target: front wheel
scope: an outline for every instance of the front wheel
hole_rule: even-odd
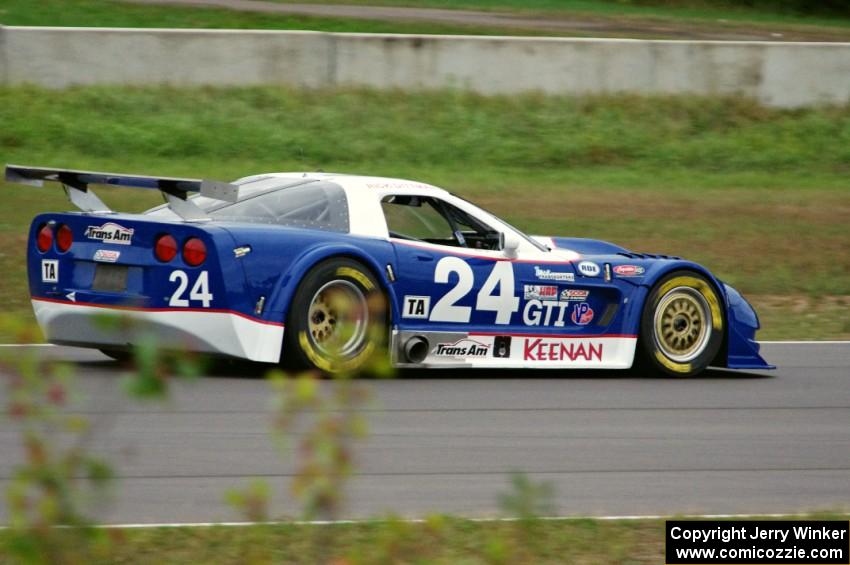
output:
[[[641,366],[655,372],[676,376],[691,376],[703,371],[716,356],[722,346],[725,322],[721,300],[713,286],[704,275],[688,271],[677,271],[669,274],[660,280],[649,294],[641,317],[641,331],[638,354]]]
[[[386,303],[384,295],[377,281],[370,271],[358,262],[347,258],[333,258],[320,263],[309,271],[300,284],[292,300],[286,326],[284,360],[285,364],[295,368],[317,369],[327,373],[346,373],[366,368],[375,355],[384,353],[386,341]]]

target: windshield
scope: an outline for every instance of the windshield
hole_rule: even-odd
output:
[[[465,198],[456,194],[451,193],[453,197],[457,198],[474,207],[489,218],[493,223],[500,224],[516,233],[516,234],[539,250],[547,252],[552,250],[548,247],[535,240],[510,224],[478,205],[471,202]]]

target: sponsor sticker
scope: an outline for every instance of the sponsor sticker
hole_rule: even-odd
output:
[[[434,355],[441,356],[468,357],[484,357],[488,355],[491,346],[469,338],[464,338],[452,343],[439,343],[432,352]]]
[[[406,295],[404,298],[402,317],[416,319],[428,319],[430,312],[430,296],[416,296]]]
[[[543,280],[551,280],[565,282],[574,282],[575,278],[573,273],[553,271],[547,268],[542,268],[538,266],[534,266],[534,273],[537,278]]]
[[[571,341],[542,338],[525,338],[523,350],[524,359],[531,361],[602,361],[603,349],[603,342],[588,342],[569,340]]]
[[[631,265],[620,265],[613,267],[613,271],[617,276],[624,277],[641,276],[645,273],[645,269],[641,266]]]
[[[98,262],[102,262],[115,263],[119,259],[120,255],[120,251],[99,249],[95,253],[93,259]]]
[[[592,277],[596,277],[600,275],[601,271],[599,265],[593,262],[589,261],[583,261],[578,263],[577,269],[583,276]]]
[[[524,300],[530,300],[534,299],[539,300],[557,300],[558,296],[558,287],[550,285],[524,285]]]
[[[58,283],[58,260],[45,260],[47,259],[41,261],[41,278],[42,282],[54,283]]]
[[[93,240],[116,244],[127,245],[131,244],[134,229],[124,227],[118,224],[112,222],[108,222],[100,226],[88,226],[84,234],[88,238]]]
[[[567,301],[582,301],[586,300],[589,296],[590,292],[589,290],[573,289],[564,289],[560,294],[560,300]]]
[[[594,312],[590,305],[585,302],[574,305],[570,317],[573,323],[577,325],[582,326],[589,324],[593,320]]]

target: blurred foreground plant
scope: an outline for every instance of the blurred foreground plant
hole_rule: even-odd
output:
[[[540,553],[543,533],[541,518],[556,516],[557,509],[554,483],[549,482],[533,482],[526,473],[516,472],[511,475],[511,490],[499,496],[499,505],[508,518],[514,518],[513,543],[509,551],[502,538],[493,539],[494,545],[489,548],[496,562],[531,562],[531,556]]]
[[[93,506],[112,476],[111,468],[101,459],[88,453],[88,444],[92,435],[92,424],[87,418],[68,412],[75,400],[73,378],[70,367],[48,361],[39,355],[40,351],[15,349],[13,354],[5,353],[0,360],[0,369],[6,382],[6,414],[20,434],[24,455],[23,461],[14,468],[6,494],[9,527],[8,544],[9,555],[23,562],[64,563],[87,562],[106,549],[109,537],[105,531],[90,528],[91,522],[84,510]]]

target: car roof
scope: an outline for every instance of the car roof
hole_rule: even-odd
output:
[[[449,194],[446,190],[429,184],[411,180],[395,178],[369,176],[328,172],[278,172],[254,175],[240,179],[236,182],[241,184],[271,177],[286,179],[309,179],[333,182],[344,188],[350,197],[361,197],[372,197],[386,193],[413,192],[417,194],[444,197]]]

